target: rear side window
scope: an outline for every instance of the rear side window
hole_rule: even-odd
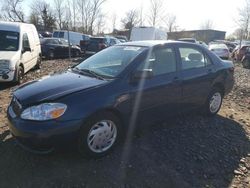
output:
[[[30,45],[27,33],[24,33],[23,36],[23,48],[30,48]]]
[[[197,68],[200,68],[205,67],[211,64],[211,61],[200,51],[196,49],[192,48],[179,48],[180,53],[182,62],[182,69],[185,70]]]
[[[54,32],[53,35],[53,37],[58,38],[59,32]]]
[[[59,38],[64,38],[64,32],[60,32],[59,34]]]
[[[176,60],[174,50],[171,48],[156,48],[158,49],[154,49],[150,55],[148,60],[147,60],[139,66],[139,70],[148,69],[152,69],[153,73],[154,76],[166,74],[176,72],[177,68],[176,67]]]

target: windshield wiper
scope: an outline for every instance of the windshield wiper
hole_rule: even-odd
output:
[[[97,78],[101,80],[105,80],[104,77],[91,70],[87,69],[81,69],[77,67],[74,67],[76,68],[72,68],[82,74],[85,74],[86,76],[86,74],[93,77]]]

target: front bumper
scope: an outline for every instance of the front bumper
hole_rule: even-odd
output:
[[[7,113],[8,119],[8,125],[11,132],[14,137],[20,145],[24,148],[36,153],[45,153],[54,149],[55,148],[59,148],[72,147],[76,142],[78,138],[79,131],[83,121],[78,120],[66,121],[47,121],[42,122],[23,120],[18,117],[11,117],[11,106],[10,106]]]
[[[0,82],[9,82],[14,80],[15,74],[15,70],[0,70]]]

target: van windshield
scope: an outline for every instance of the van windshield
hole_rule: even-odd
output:
[[[19,34],[18,32],[6,31],[0,30],[0,51],[17,51],[19,47]]]

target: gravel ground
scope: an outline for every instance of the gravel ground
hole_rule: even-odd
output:
[[[120,187],[122,188],[143,187],[216,187],[220,188],[227,187],[250,187],[250,81],[250,70],[244,69],[237,65],[235,66],[235,75],[236,81],[234,89],[225,99],[220,113],[215,118],[206,118],[196,114],[192,113],[172,118],[163,123],[151,126],[139,134],[135,135],[130,148],[124,147],[117,147],[113,153],[108,156],[98,160],[88,160],[84,159],[76,152],[58,152],[48,155],[35,155],[23,150],[16,145],[14,140],[10,135],[6,122],[6,109],[10,101],[11,92],[15,86],[8,84],[0,84],[0,187],[101,187]],[[57,71],[64,70],[69,66],[75,64],[65,60],[56,60],[42,62],[42,69],[37,71],[30,71],[26,76],[26,80],[32,80]]]

